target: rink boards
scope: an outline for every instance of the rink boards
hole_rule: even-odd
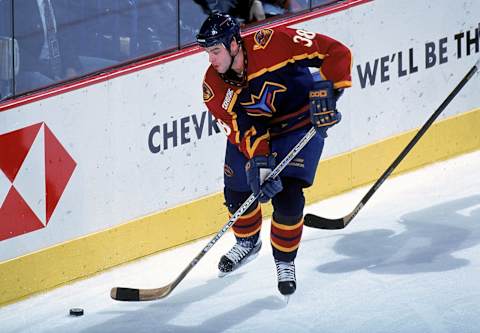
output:
[[[20,147],[6,159],[1,155],[0,196],[0,304],[91,274],[116,265],[214,233],[227,221],[221,193],[222,183],[224,136],[202,103],[201,82],[208,58],[194,47],[180,53],[138,64],[99,79],[92,79],[49,93],[0,106],[0,150],[12,152],[5,147]],[[353,52],[353,87],[343,95],[338,106],[343,115],[342,123],[330,130],[315,186],[308,190],[308,201],[313,202],[374,180],[380,175],[480,56],[478,38],[480,2],[462,0],[452,9],[449,1],[406,1],[399,4],[393,1],[372,1],[359,1],[357,6],[342,5],[330,13],[320,12],[293,19],[283,24],[323,33],[343,41]],[[479,79],[478,74],[464,88],[396,171],[404,171],[480,148],[480,99],[478,95]]]

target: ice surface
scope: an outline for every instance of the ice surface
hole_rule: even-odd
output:
[[[110,287],[117,286],[144,288],[159,287],[171,282],[206,244],[209,238],[123,266],[95,276],[7,306],[0,308],[0,332],[276,332],[355,332],[382,333],[407,332],[411,333],[480,332],[480,150],[387,180],[347,228],[336,231],[325,231],[305,228],[302,242],[296,262],[298,290],[286,305],[276,288],[276,274],[269,244],[269,221],[265,219],[262,234],[264,245],[258,258],[231,275],[221,279],[217,277],[216,265],[219,258],[233,244],[233,235],[229,232],[218,242],[169,297],[161,301],[137,303],[120,303],[109,298]],[[306,211],[330,217],[340,217],[351,211],[368,189],[366,186],[308,207]],[[68,312],[71,307],[82,307],[86,314],[81,317],[69,317]]]

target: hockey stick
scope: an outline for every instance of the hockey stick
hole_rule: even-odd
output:
[[[223,235],[238,219],[258,198],[260,194],[255,195],[252,193],[248,198],[232,216],[229,220],[201,251],[188,265],[173,282],[163,287],[151,289],[141,289],[118,287],[112,288],[111,293],[111,298],[120,301],[145,301],[161,299],[167,297],[192,269]],[[287,155],[274,169],[267,177],[266,180],[277,176],[316,134],[316,130],[312,127],[290,152]]]
[[[322,217],[312,214],[306,214],[304,221],[304,225],[309,227],[323,229],[328,229],[332,230],[345,228],[353,219],[378,189],[415,145],[436,119],[464,86],[480,68],[480,58],[459,83],[435,112],[431,116],[414,137],[397,157],[394,161],[373,185],[366,194],[352,211],[344,217],[333,219]]]

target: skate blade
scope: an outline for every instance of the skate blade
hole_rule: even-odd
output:
[[[218,277],[221,278],[222,278],[228,275],[234,271],[230,272],[225,272],[219,271],[218,273]]]
[[[285,305],[289,305],[288,304],[290,300],[291,295],[283,295],[284,299]]]
[[[259,251],[253,254],[249,257],[242,263],[235,268],[231,271],[229,272],[225,272],[219,271],[218,276],[220,278],[222,278],[229,275],[245,265],[256,258],[259,254]]]

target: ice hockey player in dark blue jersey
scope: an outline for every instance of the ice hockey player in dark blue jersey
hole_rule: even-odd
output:
[[[271,199],[273,208],[270,236],[274,260],[277,268],[278,288],[282,295],[292,295],[296,289],[295,260],[300,243],[303,228],[304,188],[312,185],[323,147],[327,129],[340,121],[340,114],[336,109],[336,101],[343,89],[351,86],[351,54],[348,48],[334,39],[312,32],[281,27],[261,30],[242,38],[238,23],[227,14],[213,13],[204,22],[197,36],[197,43],[208,53],[210,65],[203,81],[203,99],[209,110],[223,128],[228,137],[225,156],[224,179],[224,197],[229,212],[233,214],[252,192],[261,193],[259,201],[264,204]],[[230,251],[221,257],[218,267],[221,275],[227,274],[257,255],[261,247],[260,231],[262,223],[261,206],[257,201],[232,226],[237,241]],[[279,177],[263,182],[266,176],[306,133],[313,124],[317,129],[317,134],[283,171]],[[319,69],[321,80],[316,83],[308,67],[315,67]]]

